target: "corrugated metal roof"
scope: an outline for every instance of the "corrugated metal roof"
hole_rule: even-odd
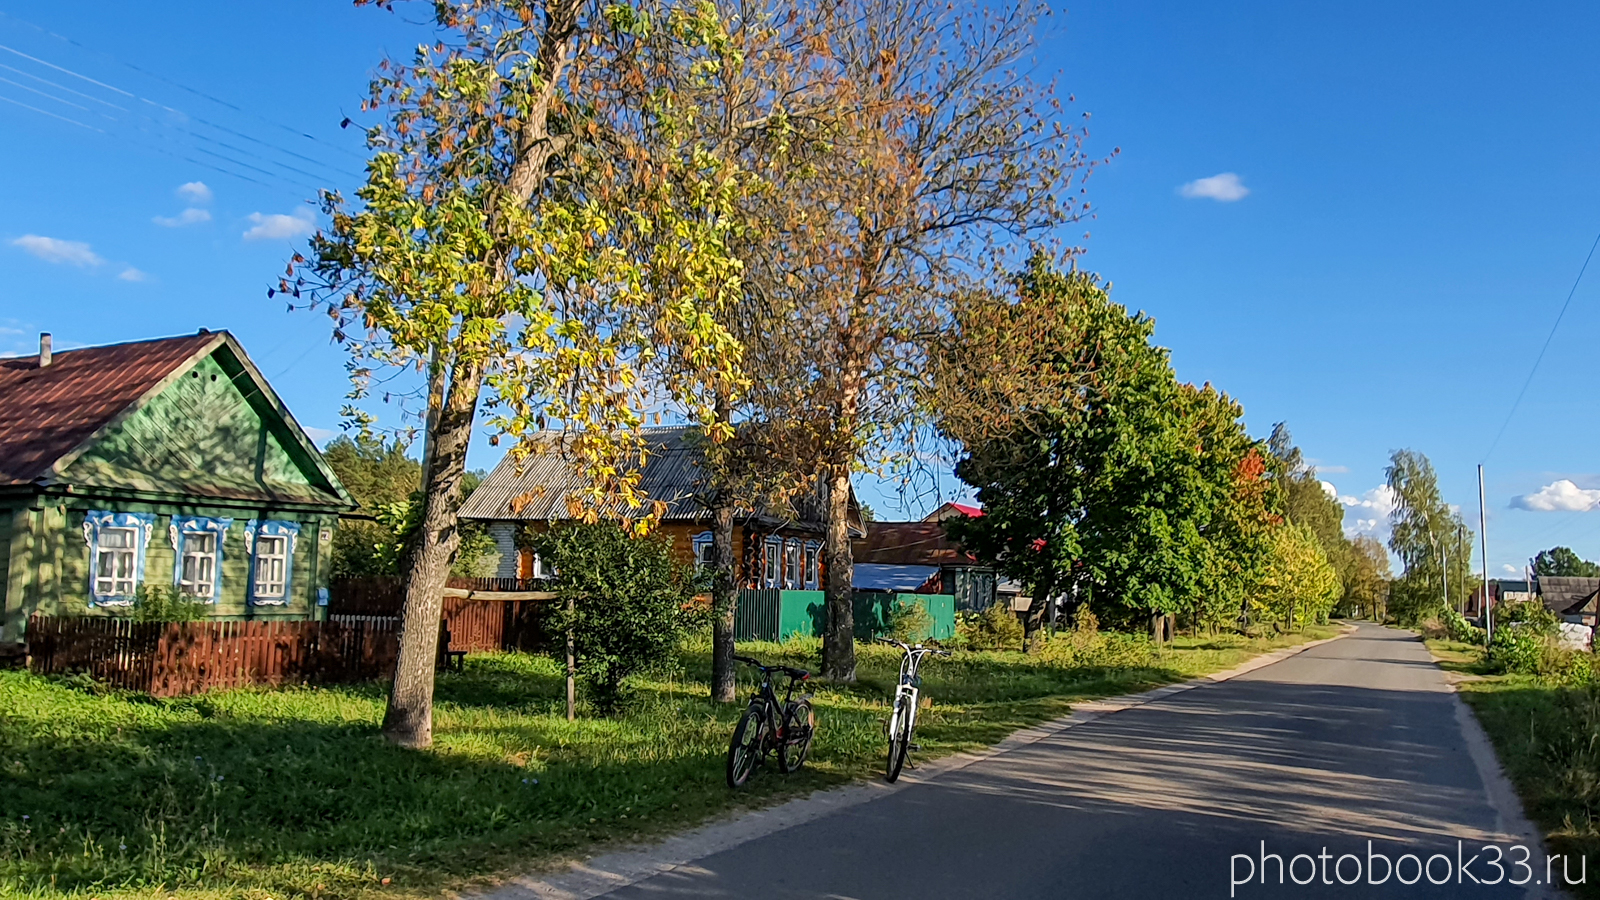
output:
[[[570,451],[563,450],[564,436],[558,431],[547,431],[533,437],[536,450],[518,463],[508,453],[465,502],[457,515],[463,519],[511,521],[559,521],[571,518],[566,498],[589,487],[590,483]],[[695,442],[693,426],[663,426],[644,429],[651,451],[641,474],[640,490],[649,500],[666,503],[665,521],[703,521],[709,513],[701,498],[709,476],[699,465],[703,457]],[[737,517],[821,532],[824,514],[818,498],[807,496],[797,503],[797,514],[778,516],[741,510]],[[614,502],[597,511],[604,518],[640,517],[649,509]],[[851,495],[851,536],[863,534],[859,522],[859,506]]]
[[[856,563],[920,566],[959,565],[971,565],[976,563],[975,558],[961,550],[947,535],[941,522],[873,522],[867,524],[867,537],[853,548],[853,558]]]
[[[221,334],[206,333],[193,335],[54,352],[50,366],[40,368],[37,356],[0,359],[0,485],[28,484],[44,475],[59,460],[165,380],[178,367],[223,338]]]
[[[1543,576],[1537,576],[1537,585],[1541,597],[1548,609],[1558,614],[1563,614],[1580,606],[1600,592],[1600,578],[1582,577]]]
[[[559,432],[545,432],[534,438],[536,450],[518,463],[508,454],[484,480],[463,505],[458,516],[469,519],[538,521],[570,519],[567,497],[588,488],[591,482],[583,475]],[[694,520],[704,515],[704,507],[698,500],[704,475],[699,466],[700,452],[688,442],[689,427],[647,428],[649,457],[641,475],[640,490],[648,499],[667,503],[666,520]],[[640,516],[649,510],[613,503],[598,512],[604,517]]]

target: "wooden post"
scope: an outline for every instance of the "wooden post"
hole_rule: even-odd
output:
[[[572,620],[575,611],[574,598],[569,594],[567,602],[567,610],[569,625],[567,632],[566,649],[566,719],[572,722],[575,718],[575,635],[574,624]]]

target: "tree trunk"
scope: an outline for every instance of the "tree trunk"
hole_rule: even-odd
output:
[[[738,592],[737,577],[737,563],[734,552],[734,511],[731,499],[726,492],[721,492],[713,509],[713,551],[714,579],[712,594],[713,624],[712,680],[711,693],[713,701],[727,703],[736,700],[734,623]]]
[[[406,586],[398,660],[382,731],[391,742],[410,748],[429,748],[433,739],[431,710],[444,588],[459,539],[456,514],[460,501],[461,484],[481,383],[481,371],[477,363],[456,361],[452,366],[448,397],[438,417],[436,431],[429,445],[433,463],[430,481],[424,485],[424,513],[416,548],[407,561]]]
[[[1032,649],[1038,632],[1044,623],[1044,617],[1050,603],[1050,597],[1054,590],[1053,582],[1033,586],[1029,607],[1024,616],[1024,649]]]
[[[822,659],[822,676],[835,681],[851,682],[855,680],[855,659],[853,611],[853,555],[849,535],[849,500],[850,496],[849,465],[832,467],[827,476],[827,527],[825,558],[827,568],[826,589],[827,625],[823,638]]]

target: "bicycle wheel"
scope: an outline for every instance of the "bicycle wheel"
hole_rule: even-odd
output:
[[[800,770],[806,760],[815,730],[815,717],[810,701],[800,700],[789,703],[785,711],[783,723],[783,738],[778,747],[778,760],[780,772],[787,774]]]
[[[765,716],[759,707],[751,706],[741,718],[733,734],[728,752],[726,772],[727,782],[731,788],[738,788],[747,782],[761,756],[766,727]]]
[[[902,695],[896,698],[894,711],[889,724],[889,740],[886,773],[886,780],[892,783],[896,781],[904,764],[910,741],[910,710],[906,708],[906,698]]]

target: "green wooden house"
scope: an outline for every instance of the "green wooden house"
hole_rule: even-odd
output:
[[[42,336],[39,356],[0,359],[0,577],[4,614],[0,622],[0,653],[21,643],[31,614],[127,615],[138,601],[141,586],[172,586],[204,603],[216,618],[316,618],[325,602],[329,550],[339,514],[356,506],[335,474],[231,334],[201,330],[199,334],[50,353],[49,335]]]

